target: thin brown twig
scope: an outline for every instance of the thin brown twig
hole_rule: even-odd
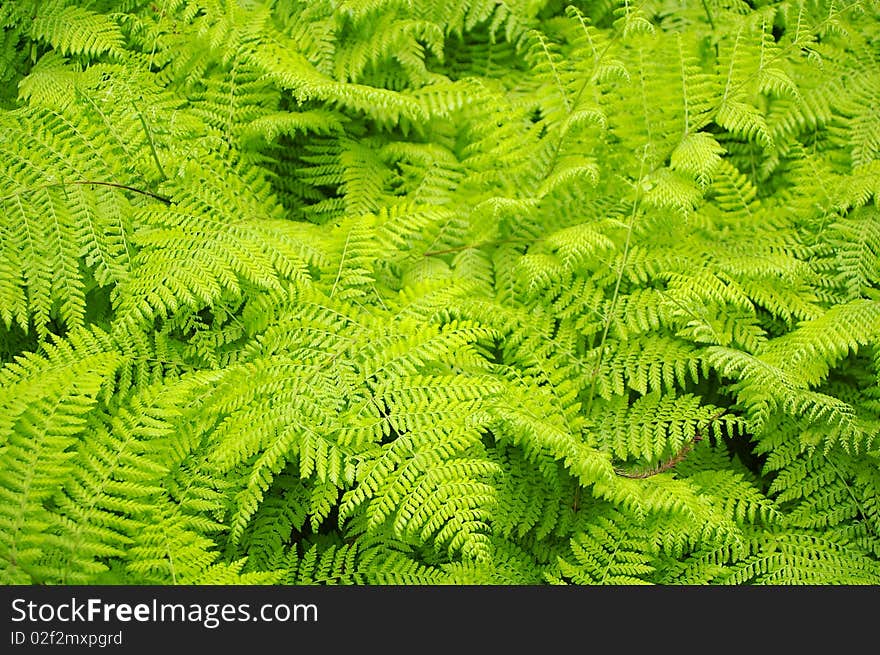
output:
[[[707,429],[717,420],[726,413],[727,409],[722,409],[707,420],[703,426],[698,426],[694,436],[690,443],[686,444],[681,450],[670,458],[662,462],[655,467],[647,470],[639,471],[626,471],[615,467],[615,473],[619,476],[634,479],[643,479],[654,476],[667,471],[673,468],[687,457],[696,444],[703,439],[703,431]]]
[[[169,206],[172,202],[170,198],[153,193],[149,191],[126,185],[111,182],[97,181],[75,181],[68,184],[89,185],[100,185],[128,190],[146,196],[153,198]]]

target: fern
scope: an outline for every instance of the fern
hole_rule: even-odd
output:
[[[876,437],[880,424],[878,162],[877,7],[869,2],[554,3],[528,0],[435,2],[390,0],[120,3],[23,0],[0,7],[0,580],[7,584],[876,584],[880,578],[880,487]]]

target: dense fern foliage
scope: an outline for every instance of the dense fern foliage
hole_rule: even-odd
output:
[[[3,584],[879,584],[880,565],[880,6],[872,0],[617,0],[566,3],[553,0],[20,0],[0,4],[0,578]]]

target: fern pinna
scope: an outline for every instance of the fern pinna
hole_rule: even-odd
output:
[[[0,7],[0,580],[7,584],[877,584],[880,580],[880,115],[880,14],[873,0],[732,2],[369,1],[23,1]]]

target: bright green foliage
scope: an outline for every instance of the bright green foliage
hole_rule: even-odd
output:
[[[429,1],[21,0],[0,5],[0,584],[879,584],[880,568],[880,7],[871,0],[556,2],[551,0]]]

